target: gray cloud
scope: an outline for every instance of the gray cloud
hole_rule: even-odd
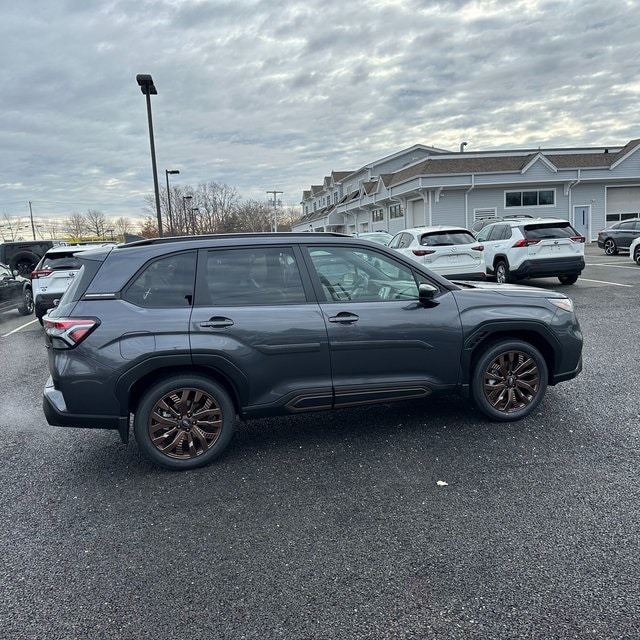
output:
[[[37,215],[58,216],[97,207],[109,215],[139,215],[152,188],[145,101],[135,82],[136,73],[151,73],[159,90],[152,103],[159,172],[174,167],[182,172],[173,182],[192,185],[211,180],[228,183],[247,197],[264,198],[266,189],[283,190],[286,203],[298,203],[303,190],[333,170],[356,169],[371,159],[419,142],[456,150],[463,139],[472,148],[620,144],[640,135],[636,122],[640,83],[636,62],[640,49],[638,1],[454,0],[371,0],[367,2],[242,0],[228,1],[96,0],[8,4],[0,28],[0,143],[4,160],[0,181],[0,215],[24,213],[28,199],[33,201]]]

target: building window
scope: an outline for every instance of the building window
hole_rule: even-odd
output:
[[[333,201],[334,205],[337,204],[338,198],[338,193],[336,190],[333,195]]]
[[[555,206],[555,189],[548,190],[505,191],[505,208],[522,207],[547,206]]]
[[[401,206],[399,205],[391,205],[389,208],[389,215],[390,219],[399,218],[403,217],[403,212]]]
[[[384,213],[383,209],[379,208],[381,209],[374,209],[372,212],[372,221],[375,222],[379,222],[384,221]]]
[[[304,212],[306,216],[309,212],[309,206],[307,203],[304,207]]]

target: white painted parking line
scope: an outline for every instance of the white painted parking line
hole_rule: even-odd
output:
[[[638,269],[638,266],[627,265],[607,263],[586,263],[586,266],[598,266],[615,268],[632,269]]]
[[[579,281],[587,282],[591,282],[611,285],[614,286],[628,287],[632,287],[635,285],[624,284],[606,281],[602,281],[598,280],[584,278],[580,277]]]
[[[35,319],[31,321],[26,323],[7,333],[2,335],[3,338],[9,336],[34,323],[38,321]]]

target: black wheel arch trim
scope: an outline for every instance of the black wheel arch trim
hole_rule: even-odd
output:
[[[488,321],[475,328],[469,335],[465,337],[461,354],[461,386],[463,390],[468,387],[474,356],[488,344],[496,338],[526,340],[522,333],[535,333],[552,352],[553,360],[547,363],[550,377],[555,375],[555,366],[562,346],[556,335],[548,329],[543,322],[535,320],[521,320],[513,321],[507,320],[505,321]],[[543,356],[547,359],[543,349]],[[540,346],[533,344],[536,348]]]

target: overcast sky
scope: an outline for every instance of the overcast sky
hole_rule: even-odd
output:
[[[28,200],[37,219],[97,208],[109,216],[141,216],[153,187],[145,99],[135,81],[137,73],[151,73],[158,91],[152,103],[159,183],[165,185],[165,169],[180,169],[171,184],[192,186],[213,180],[237,188],[242,196],[265,200],[267,190],[279,190],[284,204],[299,204],[303,191],[333,171],[355,170],[366,163],[418,143],[454,150],[467,140],[467,151],[495,148],[620,145],[640,135],[640,0],[506,0],[467,2],[463,0],[300,0],[26,0],[2,3],[0,11],[0,218],[28,214]]]

